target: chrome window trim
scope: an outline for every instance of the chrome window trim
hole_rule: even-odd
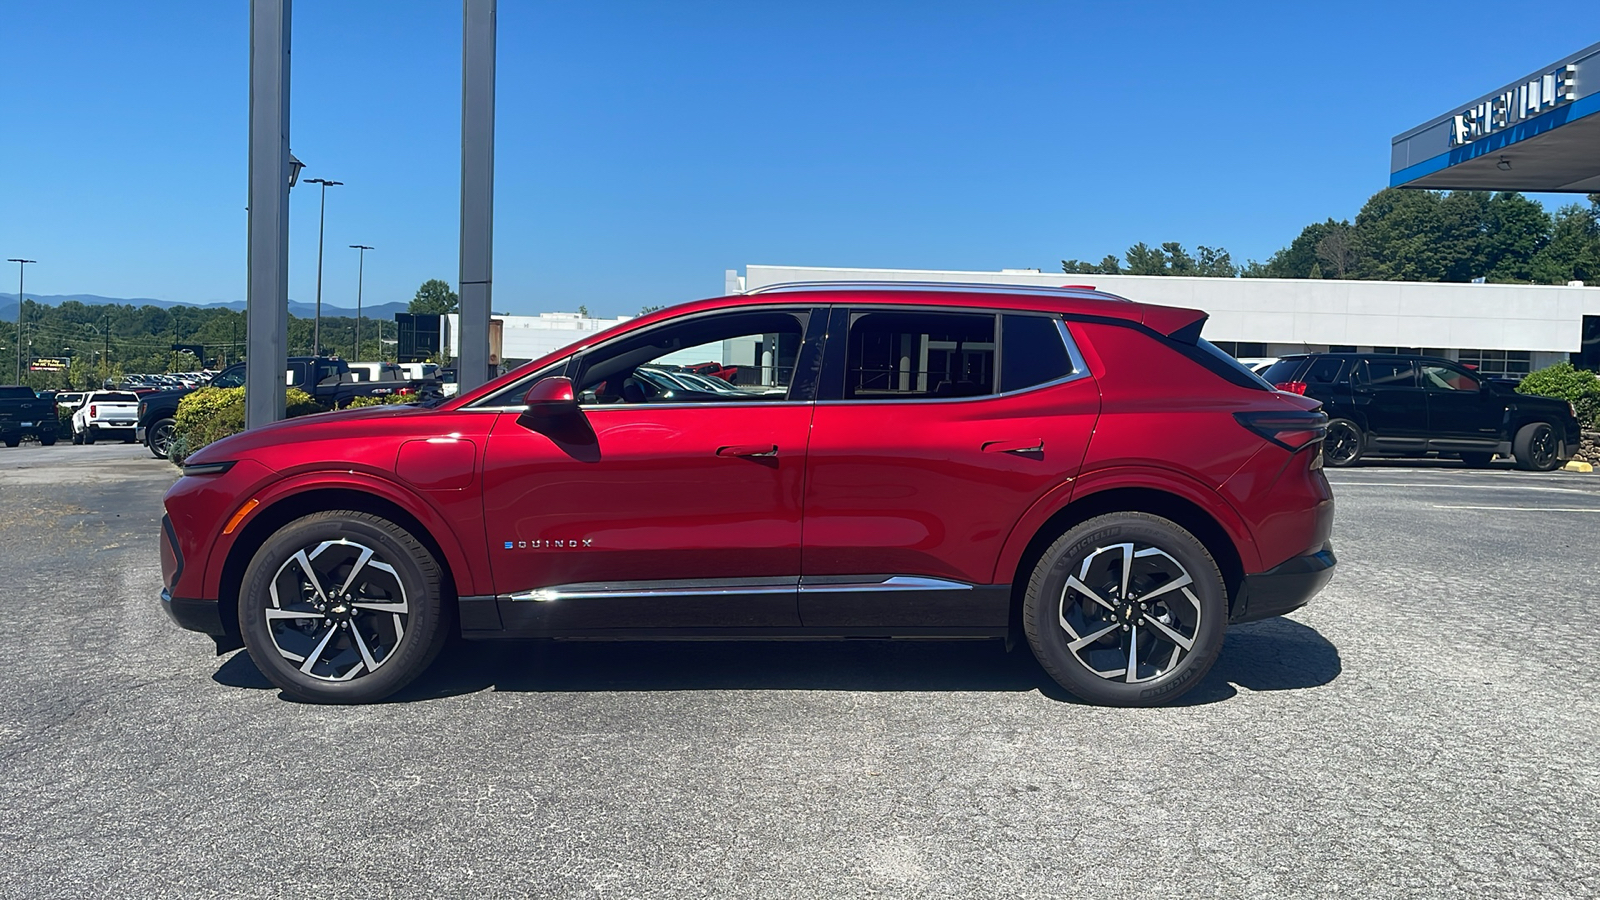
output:
[[[1086,363],[1069,330],[1063,316],[1033,311],[996,310],[997,315],[1047,315],[1055,320],[1060,335],[1065,344],[1073,372],[1056,379],[1023,388],[973,397],[949,398],[886,398],[880,399],[850,398],[815,401],[831,405],[856,404],[880,405],[890,403],[941,404],[982,402],[1012,397],[1030,392],[1052,388],[1091,376]],[[1004,338],[1002,326],[1000,338],[1002,345]],[[886,307],[893,310],[899,307]],[[851,312],[857,308],[852,305]],[[997,381],[1000,374],[996,372]]]

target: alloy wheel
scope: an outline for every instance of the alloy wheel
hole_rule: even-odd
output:
[[[170,422],[164,422],[152,427],[149,439],[149,447],[152,453],[160,458],[168,458],[175,429],[175,425]]]
[[[302,548],[281,565],[269,586],[270,606],[265,609],[267,632],[278,653],[295,664],[302,674],[324,681],[342,682],[373,673],[391,659],[405,637],[410,614],[405,590],[396,569],[369,546],[342,538]]]
[[[1354,425],[1344,421],[1337,421],[1329,424],[1323,448],[1324,457],[1328,464],[1335,466],[1347,465],[1360,456],[1361,435]]]
[[[1553,430],[1548,425],[1542,424],[1535,429],[1529,444],[1530,460],[1534,468],[1542,470],[1553,468],[1558,452],[1558,446]]]
[[[1131,542],[1097,548],[1084,558],[1075,575],[1068,576],[1058,603],[1058,624],[1068,636],[1067,649],[1084,668],[1103,679],[1134,684],[1154,680],[1173,670],[1194,648],[1202,619],[1202,605],[1192,588],[1194,581],[1189,572],[1169,553],[1153,545]]]

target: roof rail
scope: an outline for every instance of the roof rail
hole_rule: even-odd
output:
[[[926,281],[816,281],[776,283],[742,292],[748,295],[771,293],[800,292],[814,290],[865,289],[886,291],[903,290],[926,291],[931,290],[970,293],[1000,293],[1047,296],[1092,294],[1102,298],[1126,302],[1132,302],[1123,297],[1086,286],[1042,286],[993,283]]]

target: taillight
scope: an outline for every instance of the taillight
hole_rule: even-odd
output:
[[[89,408],[89,414],[91,418],[97,417],[97,406],[93,404]]]
[[[405,388],[400,388],[397,392],[399,395],[408,396],[416,393],[412,388],[407,387]]]
[[[1307,383],[1299,381],[1292,381],[1288,382],[1281,382],[1274,385],[1276,390],[1292,393],[1300,395],[1305,395],[1307,388]]]
[[[1328,421],[1327,415],[1319,411],[1274,411],[1270,412],[1244,412],[1234,414],[1240,424],[1270,441],[1293,452],[1324,439]]]

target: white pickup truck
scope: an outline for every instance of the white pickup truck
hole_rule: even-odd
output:
[[[108,431],[130,443],[135,440],[135,428],[138,411],[138,396],[132,392],[112,391],[101,391],[88,393],[72,417],[72,443],[77,444],[92,444]]]

